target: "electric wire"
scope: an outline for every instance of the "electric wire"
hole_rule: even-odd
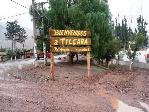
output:
[[[29,9],[28,7],[24,6],[17,2],[13,0],[11,0],[12,2],[24,8]]]
[[[27,14],[27,12],[23,12],[25,13],[22,13],[15,15],[7,17],[1,18],[0,17],[0,21],[3,20],[16,17],[19,16],[26,14]]]
[[[44,16],[48,21],[49,19],[44,13],[43,15],[39,13],[39,12],[35,7],[34,10],[39,14],[37,15]],[[30,9],[28,8],[25,6],[24,6],[17,2],[13,0],[10,0],[14,3],[27,9]]]
[[[7,17],[1,18],[0,17],[0,21],[3,20],[16,17],[19,16],[26,14],[27,12],[23,13],[22,13],[15,15]],[[38,10],[35,8],[34,9],[38,14],[39,16],[43,16],[48,20],[50,19],[44,14],[40,14]],[[13,0],[9,0],[16,4],[24,8],[29,9],[28,7],[24,6],[17,2]]]

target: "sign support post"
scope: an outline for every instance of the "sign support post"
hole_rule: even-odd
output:
[[[52,37],[51,35],[50,42],[50,52],[51,50],[50,55],[50,79],[53,80],[54,80],[54,54],[51,49],[52,49],[52,44],[51,46],[52,42],[51,44]]]
[[[90,52],[87,52],[87,75],[89,79],[91,78],[90,69],[91,69],[90,62]]]
[[[50,59],[51,57],[50,68],[50,79],[53,80],[54,80],[54,54],[55,53],[51,52],[51,56]]]

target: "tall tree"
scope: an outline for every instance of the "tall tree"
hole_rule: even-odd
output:
[[[23,49],[24,49],[24,45],[25,41],[27,38],[26,32],[24,28],[20,28],[20,31],[18,35],[19,37],[17,40],[16,38],[16,42],[21,43],[23,45]]]
[[[132,32],[130,32],[131,30],[130,26],[129,28],[128,26],[127,19],[124,17],[121,22],[122,23],[118,23],[118,21],[116,17],[115,23],[116,23],[114,28],[115,30],[115,34],[114,34],[116,38],[117,36],[117,40],[118,38],[122,43],[124,49],[127,49],[128,47],[129,35],[131,34],[128,34]]]
[[[46,10],[43,6],[42,8],[42,3],[36,3],[35,10],[34,8],[35,12],[34,15],[36,19],[36,27],[38,30],[38,34],[37,45],[37,49],[41,51],[43,50],[43,42],[47,43],[46,44],[46,50],[48,51],[50,50],[49,39],[50,38],[47,38],[49,34],[50,21],[49,21],[47,13],[48,13],[47,10],[47,8]],[[29,12],[32,17],[33,15],[33,10],[31,6]]]
[[[112,28],[111,15],[109,9],[107,0],[50,0],[49,4],[49,8],[48,15],[51,21],[50,20],[51,26],[51,28],[56,29],[71,29],[90,30],[92,33],[92,42],[94,43],[92,47],[93,49],[93,54],[95,58],[101,59],[106,58],[107,54],[107,43],[108,43],[112,40],[113,40],[112,32]]]
[[[6,38],[7,39],[12,41],[12,52],[13,50],[13,49],[15,45],[13,45],[17,42],[22,43],[20,42],[24,42],[27,36],[26,37],[26,32],[24,28],[21,28],[17,21],[16,20],[12,22],[7,22],[6,25],[6,31],[8,32],[4,33]]]
[[[135,33],[132,34],[130,38],[129,45],[129,46],[126,53],[127,53],[127,55],[130,60],[130,70],[132,70],[132,65],[136,57],[137,50],[138,52],[144,45],[145,39],[144,34],[135,32]]]
[[[148,39],[146,27],[148,24],[144,19],[142,15],[140,15],[137,19],[137,32],[143,34],[145,38],[144,45],[145,46],[147,47],[148,45]]]

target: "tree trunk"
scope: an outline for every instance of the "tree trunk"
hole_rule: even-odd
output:
[[[106,59],[106,64],[108,68],[109,66],[109,61],[107,57]]]
[[[111,60],[110,58],[106,58],[106,64],[109,70],[110,66],[111,62],[110,64]]]
[[[23,50],[22,49],[23,54],[22,55],[22,59],[25,59],[24,54],[24,43],[22,44]]]
[[[109,60],[108,62],[108,70],[110,68],[110,64],[111,64]]]
[[[117,63],[119,66],[120,59],[120,55],[118,53],[118,58]]]
[[[73,64],[73,56],[71,54],[70,59],[70,63]]]
[[[72,52],[70,52],[69,55],[69,61],[72,65],[73,63],[73,59],[74,57]]]
[[[16,41],[14,39],[14,50],[16,47]]]
[[[23,47],[23,51],[24,49],[24,43],[22,45]]]
[[[13,38],[12,40],[12,53],[13,51]]]
[[[78,61],[78,53],[76,53],[77,63]]]
[[[132,69],[132,66],[133,62],[131,60],[130,65],[129,67],[131,72]]]
[[[12,49],[11,60],[13,59],[13,50],[14,42],[12,38]]]

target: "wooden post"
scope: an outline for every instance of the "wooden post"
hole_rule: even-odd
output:
[[[50,40],[50,51],[51,49],[50,55],[50,60],[51,58],[50,65],[50,79],[54,81],[54,53],[52,52],[51,48],[52,49],[51,41],[52,37],[51,35]]]
[[[55,53],[51,52],[51,56],[50,59],[51,57],[50,68],[50,79],[53,80],[54,80],[54,54]]]
[[[91,78],[90,69],[91,68],[90,65],[90,52],[87,52],[87,73],[89,80]]]

